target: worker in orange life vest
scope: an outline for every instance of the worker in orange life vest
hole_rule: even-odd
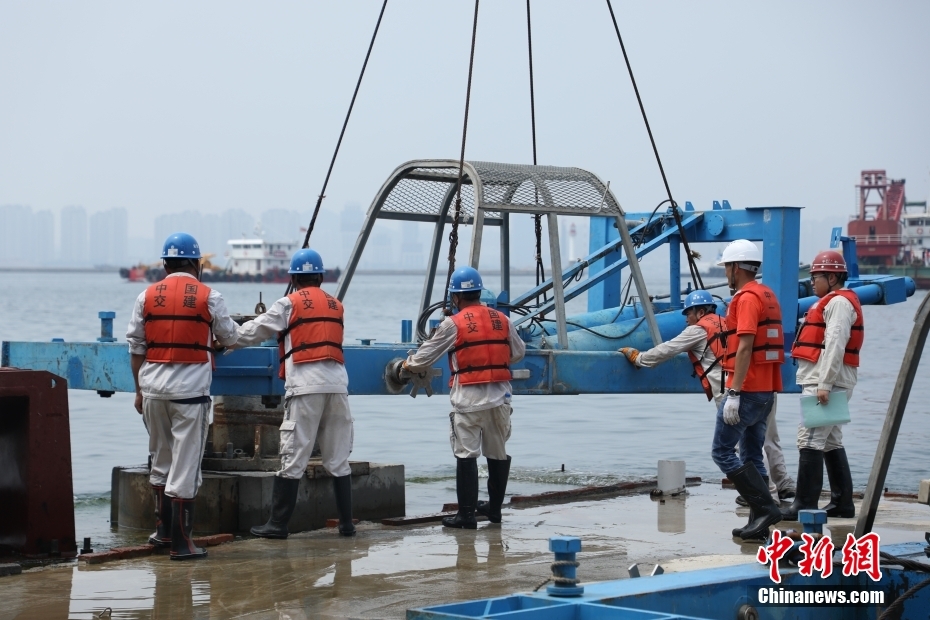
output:
[[[714,400],[718,406],[723,399],[722,380],[722,365],[726,339],[726,318],[716,315],[716,303],[709,292],[702,290],[695,290],[686,297],[682,312],[688,326],[676,337],[653,348],[643,352],[631,347],[624,347],[619,350],[634,366],[650,368],[669,360],[681,353],[687,353],[694,369],[694,374],[700,381],[708,400]]]
[[[206,557],[206,551],[192,543],[193,505],[201,483],[201,462],[211,416],[210,388],[212,383],[213,341],[227,347],[237,341],[237,325],[230,319],[222,295],[199,281],[201,253],[196,240],[186,233],[175,233],[166,239],[161,257],[168,275],[165,279],[150,286],[137,298],[127,332],[136,391],[135,409],[141,414],[150,437],[149,446],[151,461],[150,483],[153,489],[156,511],[156,531],[148,541],[157,546],[170,546],[170,559],[175,560]]]
[[[473,529],[477,528],[476,511],[495,523],[501,522],[501,509],[509,476],[511,457],[507,455],[505,445],[511,434],[512,395],[510,365],[522,359],[525,353],[525,345],[518,335],[513,325],[503,313],[481,304],[480,297],[483,286],[480,274],[473,267],[463,266],[452,272],[449,288],[452,303],[459,311],[441,323],[432,337],[404,362],[403,367],[414,374],[424,372],[447,351],[452,375],[450,397],[453,410],[450,414],[450,442],[457,462],[456,481],[459,513],[442,521],[445,527]],[[478,502],[478,471],[477,458],[483,453],[488,461],[488,502]]]
[[[811,281],[815,294],[820,298],[808,311],[798,330],[791,354],[797,361],[797,382],[802,388],[802,395],[816,395],[820,403],[827,404],[831,398],[850,398],[857,381],[859,354],[864,338],[864,326],[862,309],[857,294],[844,287],[847,276],[847,266],[842,255],[834,251],[822,251],[813,259],[811,266]],[[826,463],[831,490],[831,501],[825,508],[829,517],[853,518],[855,514],[851,474],[845,449],[842,444],[842,428],[838,425],[808,428],[802,423],[798,426],[797,443],[799,454],[798,485],[795,502],[783,514],[786,519],[795,520],[799,509],[817,509],[823,481],[823,467]]]
[[[322,454],[322,464],[333,477],[333,486],[339,520],[338,530],[341,535],[353,536],[356,532],[352,517],[351,469],[348,460],[353,447],[354,429],[348,398],[348,379],[343,358],[343,305],[320,288],[325,271],[321,256],[314,249],[299,249],[293,256],[289,271],[294,292],[278,300],[264,313],[240,326],[238,346],[254,346],[273,338],[279,340],[280,376],[285,382],[284,419],[280,428],[280,447],[281,467],[274,479],[271,516],[265,525],[251,527],[251,533],[257,536],[282,539],[288,536],[288,523],[295,509],[300,481],[304,476],[317,437]]]
[[[762,261],[762,255],[757,246],[748,240],[740,239],[732,242],[725,248],[718,265],[724,265],[729,287],[735,292],[728,307],[727,324],[729,333],[724,364],[726,375],[726,399],[718,409],[711,458],[731,481],[750,507],[749,520],[745,527],[733,529],[733,535],[744,540],[764,539],[768,534],[768,526],[781,520],[780,508],[769,491],[767,475],[762,456],[768,418],[774,408],[776,393],[782,390],[781,367],[784,357],[784,346],[780,306],[774,292],[768,287],[755,280]],[[740,448],[739,457],[734,452],[738,444]]]
[[[709,292],[697,289],[686,297],[683,310],[688,326],[678,336],[651,349],[642,352],[634,348],[624,347],[619,350],[632,363],[639,368],[656,366],[681,353],[687,353],[694,368],[694,376],[698,377],[709,400],[713,399],[718,409],[725,395],[723,389],[723,358],[727,334],[726,319],[716,314],[716,303]],[[763,454],[764,467],[770,474],[769,489],[771,496],[783,499],[794,498],[795,484],[787,471],[776,424],[776,409],[774,405],[767,420]],[[737,504],[748,505],[742,496],[737,496]]]

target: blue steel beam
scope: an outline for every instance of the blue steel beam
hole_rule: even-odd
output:
[[[620,346],[649,347],[648,333],[642,325],[631,328],[637,308],[626,308],[623,315],[627,322],[592,325],[604,338],[581,330],[570,333],[571,340],[586,350],[580,351],[527,350],[527,357],[513,368],[530,370],[528,379],[513,380],[514,394],[653,393],[699,393],[700,383],[690,378],[693,369],[684,354],[655,369],[636,369],[614,350]],[[68,379],[70,389],[84,389],[105,392],[134,392],[127,343],[93,342],[2,342],[2,365],[48,371]],[[283,395],[285,386],[277,376],[277,347],[250,347],[217,357],[211,392],[215,395]],[[410,344],[400,343],[394,345],[346,346],[344,350],[350,381],[349,390],[352,395],[389,395],[383,376],[385,367],[394,359],[405,357]],[[915,282],[909,278],[879,276],[849,282],[864,304],[889,304],[903,301],[915,292]],[[679,311],[658,314],[659,324],[664,338],[670,338],[681,331],[686,323]],[[440,394],[448,393],[449,372],[446,364],[440,363],[443,374],[433,380],[433,390]],[[793,365],[788,362],[784,367],[788,373],[784,381],[785,391],[796,391]],[[801,317],[817,298],[805,297],[798,302],[796,316]],[[623,333],[626,337],[610,339]]]
[[[564,298],[566,302],[576,297],[615,273],[619,273],[622,268],[627,267],[630,261],[625,256],[615,262],[605,267],[596,274],[592,274],[584,281],[564,291]],[[678,235],[677,228],[669,228],[656,236],[638,248],[636,252],[636,257],[641,258],[664,244],[670,237]],[[551,311],[554,306],[554,299],[541,305],[530,312],[514,320],[514,325],[518,326],[538,315]],[[682,225],[686,230],[698,222],[704,214],[693,214],[683,220]]]

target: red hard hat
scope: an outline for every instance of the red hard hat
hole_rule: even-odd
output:
[[[847,267],[844,257],[838,252],[831,250],[827,250],[817,254],[813,260],[810,269],[810,273],[821,272],[847,273]]]

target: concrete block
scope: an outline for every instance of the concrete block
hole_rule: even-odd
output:
[[[212,472],[204,471],[202,486],[196,501],[194,530],[196,534],[247,532],[251,527],[265,523],[270,516],[275,472],[257,471],[236,471]],[[379,521],[384,518],[403,516],[405,512],[405,482],[403,465],[388,465],[352,462],[353,514],[356,519]],[[154,529],[154,502],[146,468],[122,468],[118,475],[119,527]],[[327,520],[337,516],[331,476],[300,479],[297,505],[289,525],[290,532],[324,528]]]
[[[237,531],[239,514],[238,479],[236,475],[221,473],[203,472],[203,482],[195,504],[195,516],[194,529],[195,533],[211,534]],[[154,499],[149,481],[149,471],[143,467],[120,468],[118,477],[119,482],[118,491],[112,495],[111,501],[118,502],[118,526],[137,529],[155,529]]]
[[[930,504],[930,479],[920,481],[919,485],[918,496],[918,503],[925,504]]]
[[[659,493],[671,495],[681,493],[685,488],[686,479],[685,472],[685,461],[681,460],[658,460],[657,489]]]

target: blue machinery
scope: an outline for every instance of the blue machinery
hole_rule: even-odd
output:
[[[724,243],[741,237],[762,243],[764,283],[775,291],[782,306],[786,346],[793,341],[797,323],[787,317],[801,318],[816,298],[798,270],[800,208],[762,207],[737,210],[716,201],[710,211],[695,211],[689,202],[681,213],[681,230],[671,212],[624,213],[612,193],[595,175],[579,169],[467,162],[464,170],[463,223],[473,225],[469,264],[479,269],[484,226],[500,227],[500,294],[484,300],[510,314],[528,345],[526,358],[513,370],[515,394],[644,393],[699,393],[701,389],[684,354],[666,364],[661,370],[635,370],[616,350],[624,345],[644,349],[678,334],[684,327],[681,296],[693,288],[693,282],[682,288],[680,256],[682,230],[689,244]],[[582,596],[571,599],[540,592],[408,611],[408,619],[527,618],[551,620],[713,618],[784,618],[785,608],[752,607],[758,588],[771,586],[765,566],[722,568],[586,585]],[[457,161],[425,160],[405,163],[394,171],[377,195],[338,286],[337,296],[344,299],[376,219],[433,222],[434,235],[417,317],[417,332],[422,334],[431,309],[435,309],[433,285],[455,185]],[[49,371],[67,379],[69,388],[95,390],[103,396],[134,391],[127,345],[114,338],[114,312],[100,312],[101,335],[96,342],[2,342],[2,365]],[[273,408],[285,390],[277,375],[277,347],[246,348],[218,358],[211,392],[216,395],[258,396]],[[512,294],[510,283],[510,213],[539,213],[547,215],[552,273],[561,275],[519,295]],[[344,346],[351,395],[389,395],[410,389],[390,382],[386,369],[410,349],[415,337],[410,319],[401,321],[400,342]],[[831,246],[841,248],[850,267],[849,285],[865,305],[901,303],[916,290],[911,278],[858,275],[854,242],[834,229]],[[563,270],[557,230],[557,215],[590,216],[589,256]],[[662,299],[648,296],[637,260],[665,246],[670,255],[669,295]],[[922,578],[920,573],[887,569],[879,589],[899,594]],[[870,589],[865,577],[845,577],[837,572],[817,585]],[[565,302],[587,291],[588,313],[567,317]],[[436,393],[448,392],[448,368],[436,368],[429,387]],[[628,268],[637,298],[624,306],[621,272]],[[831,607],[803,617],[850,618],[849,608]],[[921,543],[885,548],[898,556],[922,554]],[[564,542],[553,550],[572,560],[580,545]],[[796,389],[793,363],[783,365],[785,388]],[[917,594],[909,605],[930,607],[930,588]],[[789,570],[783,585],[810,584]],[[864,617],[873,617],[874,608],[856,610]],[[574,578],[574,569],[562,568],[563,577]],[[552,294],[547,302],[531,305],[545,294]]]
[[[572,598],[552,595],[553,586],[547,591],[441,605],[407,611],[407,620],[461,620],[481,618],[500,620],[695,620],[718,619],[753,620],[783,620],[792,619],[843,620],[851,618],[875,618],[877,609],[883,609],[906,590],[928,578],[926,572],[882,567],[882,580],[873,583],[866,574],[844,577],[838,567],[828,578],[801,576],[796,569],[781,569],[782,584],[775,584],[770,580],[768,567],[758,564],[726,567],[586,584],[582,595]],[[778,605],[767,606],[769,591],[789,590],[813,585],[822,590],[834,589],[867,594],[884,593],[883,604],[797,607]],[[904,610],[908,613],[894,618],[925,618],[930,605],[930,589],[925,588],[908,599]],[[883,550],[897,557],[923,557],[923,543],[906,543],[886,546]]]
[[[700,382],[690,378],[692,367],[683,354],[659,370],[635,370],[616,350],[624,345],[644,349],[675,336],[686,326],[680,311],[682,294],[691,291],[692,282],[683,290],[680,272],[680,232],[670,212],[625,213],[606,184],[589,172],[574,168],[466,162],[464,174],[462,222],[473,226],[469,263],[479,269],[484,226],[500,227],[501,295],[487,300],[511,315],[528,344],[527,356],[515,369],[515,394],[645,393],[700,393]],[[689,202],[680,213],[684,232],[690,244],[729,242],[742,237],[761,243],[764,261],[762,281],[776,291],[786,318],[794,307],[799,319],[815,300],[806,281],[798,281],[800,208],[764,207],[736,210],[725,201],[709,211],[695,211]],[[458,162],[450,160],[419,160],[397,167],[376,196],[337,289],[339,299],[345,296],[376,219],[432,222],[435,230],[418,315],[425,319],[434,297],[433,284],[454,191]],[[134,391],[127,345],[113,338],[113,312],[101,312],[102,330],[97,342],[2,342],[2,365],[49,371],[66,378],[71,389],[97,390],[101,395]],[[510,213],[543,213],[548,219],[551,272],[562,275],[517,296],[510,291]],[[211,392],[216,395],[259,395],[273,400],[284,393],[283,382],[277,378],[277,347],[253,347],[218,357]],[[345,346],[351,395],[385,395],[399,392],[385,380],[385,370],[392,360],[405,357],[413,339],[409,321],[403,323],[400,343]],[[911,278],[857,275],[854,242],[841,237],[834,230],[833,246],[840,244],[852,269],[849,285],[865,305],[901,303],[916,290]],[[557,215],[590,216],[589,256],[563,270],[558,237]],[[644,304],[640,301],[649,298],[636,261],[627,261],[635,253],[637,259],[662,248],[670,254],[669,297]],[[629,269],[639,299],[621,308],[622,269]],[[564,303],[587,291],[589,313],[566,318]],[[431,386],[434,393],[448,393],[448,367],[436,368]],[[793,364],[783,365],[785,388],[795,389]],[[786,344],[793,342],[795,320],[783,325]],[[551,293],[550,300],[536,307],[528,305],[544,293]]]

